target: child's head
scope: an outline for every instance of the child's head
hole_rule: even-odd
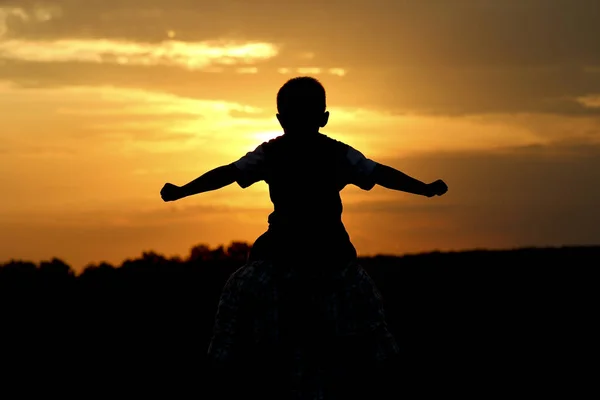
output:
[[[297,131],[314,130],[324,126],[328,123],[329,114],[326,110],[326,93],[324,88],[320,82],[316,79],[311,77],[296,77],[286,82],[280,89],[277,95],[277,106],[278,112],[277,117],[281,125],[285,131]]]

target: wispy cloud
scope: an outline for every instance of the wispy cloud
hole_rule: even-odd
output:
[[[0,7],[0,40],[8,31],[9,19],[16,19],[21,21],[25,21],[29,19],[29,15],[21,8],[13,7]]]
[[[39,23],[48,21],[61,16],[61,8],[37,6],[31,9],[16,7],[0,7],[0,60],[11,60],[46,63],[58,63],[71,62],[144,66],[174,66],[192,70],[204,69],[210,71],[222,66],[244,65],[266,60],[277,56],[278,48],[274,44],[262,42],[236,42],[224,40],[213,40],[197,42],[189,42],[174,40],[175,32],[168,31],[169,40],[156,43],[111,39],[90,39],[66,38],[51,40],[32,40],[19,38],[9,27],[9,23],[14,21],[24,23],[35,22]]]
[[[304,67],[302,68],[298,68],[297,71],[298,73],[305,74],[320,74],[322,71],[322,69],[317,67]]]
[[[177,152],[181,145],[213,150],[231,157],[255,147],[262,141],[278,135],[280,128],[274,116],[275,104],[271,110],[231,101],[188,97],[160,91],[108,86],[78,86],[23,89],[15,85],[0,82],[0,107],[12,104],[34,104],[38,112],[35,123],[42,129],[44,119],[78,133],[78,137],[98,138],[98,142],[130,151]],[[522,146],[559,141],[567,137],[579,137],[583,140],[598,140],[597,118],[567,118],[536,115],[510,115],[455,118],[385,113],[374,109],[338,107],[330,107],[331,120],[323,132],[357,147],[372,156],[387,157],[391,154],[405,154],[435,151],[493,149],[515,146]],[[582,99],[590,106],[600,107],[600,98]],[[25,129],[33,129],[33,122],[26,126],[16,115],[14,122]],[[5,119],[9,125],[13,117],[7,113]]]
[[[589,96],[584,96],[577,98],[577,102],[584,106],[584,107],[591,108],[600,108],[600,95],[587,95]]]
[[[294,73],[308,75],[330,74],[342,77],[346,75],[347,71],[342,68],[331,68],[309,67],[292,68],[288,67],[282,67],[277,69],[278,73],[286,75]]]
[[[254,74],[258,73],[258,68],[256,67],[241,67],[236,70],[237,73],[246,74]]]
[[[65,94],[83,99],[98,98],[101,102],[100,107],[73,106],[58,110],[61,114],[76,115],[87,120],[89,128],[115,139],[117,144],[127,151],[164,152],[178,151],[183,143],[189,146],[201,145],[209,138],[219,147],[222,140],[232,140],[230,136],[224,135],[220,140],[214,137],[216,132],[258,129],[264,129],[266,120],[254,116],[261,115],[262,109],[238,103],[224,101],[199,99],[174,95],[169,93],[113,87],[78,87],[63,89]]]
[[[82,86],[78,87],[68,87],[60,89],[62,93],[70,95],[98,96],[106,104],[110,104],[117,107],[110,109],[114,112],[125,114],[163,115],[172,114],[199,116],[209,113],[223,115],[228,115],[232,112],[251,114],[260,113],[261,109],[242,104],[224,101],[208,100],[180,96],[163,92],[107,86],[100,87],[92,86]],[[102,113],[102,110],[79,109],[83,113]],[[43,91],[51,91],[54,89],[39,89]]]
[[[0,105],[3,100],[23,101],[31,100],[41,107],[51,107],[60,114],[100,116],[133,115],[185,115],[193,117],[200,117],[209,114],[215,116],[229,117],[233,114],[240,116],[263,113],[263,109],[239,103],[219,100],[209,100],[177,95],[165,92],[113,86],[75,86],[30,88],[24,89],[9,81],[0,81]]]
[[[330,108],[331,116],[326,130],[342,140],[357,146],[370,155],[377,157],[387,157],[391,154],[402,156],[440,151],[481,151],[549,143],[573,135],[573,131],[582,130],[592,132],[584,138],[588,139],[598,130],[589,129],[598,123],[593,119],[587,120],[557,117],[551,119],[547,116],[534,114],[518,115],[488,115],[468,117],[452,117],[411,114],[402,115],[382,112],[373,109],[357,108],[339,108],[334,106]]]
[[[76,34],[71,34],[64,37],[44,40],[40,39],[36,40],[20,37],[20,24],[42,23],[62,17],[62,8],[37,5],[29,8],[0,6],[0,65],[9,61],[21,61],[37,63],[70,63],[109,64],[127,66],[165,66],[176,67],[194,71],[199,70],[212,73],[220,73],[231,72],[239,74],[256,74],[260,72],[272,73],[276,71],[282,74],[294,73],[310,75],[329,74],[341,77],[346,75],[346,70],[341,68],[303,67],[281,68],[274,67],[259,69],[255,64],[273,59],[279,55],[279,45],[262,41],[237,41],[222,39],[199,41],[181,41],[173,28],[165,31],[166,39],[159,42],[146,42],[121,38],[78,38]],[[298,55],[298,58],[306,60],[315,59],[315,53],[308,51]]]
[[[328,71],[330,74],[340,76],[345,76],[347,71],[341,68],[330,68]]]
[[[130,41],[102,39],[64,39],[49,41],[37,41],[13,39],[0,42],[0,58],[32,62],[65,62],[106,63],[127,65],[148,66],[164,65],[181,67],[191,70],[197,70],[217,65],[224,65],[247,64],[275,57],[278,53],[277,47],[269,43],[234,43],[223,41],[185,42],[172,40],[168,40],[158,43],[142,43]]]
[[[35,120],[25,126],[18,114],[14,118],[9,114],[2,121],[9,126],[17,126],[21,130],[20,143],[15,143],[15,148],[32,142],[33,138],[41,145],[58,141],[77,147],[83,141],[98,151],[109,149],[119,152],[135,153],[139,151],[157,153],[179,152],[183,143],[188,147],[201,146],[209,148],[222,148],[225,143],[232,152],[246,151],[246,135],[241,135],[243,139],[237,140],[238,132],[259,131],[272,127],[274,118],[267,119],[261,116],[263,112],[260,108],[233,102],[192,98],[156,91],[106,86],[88,86],[23,89],[5,82],[0,82],[0,109],[12,104],[35,104],[37,112]],[[50,124],[59,130],[51,137],[39,134]],[[210,144],[205,143],[210,139]]]
[[[20,7],[0,6],[0,39],[9,33],[9,23],[14,21],[23,23],[34,22],[44,22],[49,21],[61,15],[61,8],[55,7],[41,6],[39,5],[31,9],[27,9]]]

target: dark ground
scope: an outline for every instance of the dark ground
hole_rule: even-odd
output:
[[[598,360],[598,335],[595,327],[598,317],[598,294],[596,272],[600,266],[600,247],[583,248],[535,249],[426,254],[413,256],[362,258],[362,264],[371,275],[384,296],[389,325],[403,350],[402,364],[396,376],[395,390],[405,398],[430,398],[435,395],[487,398],[501,394],[517,397],[555,395],[573,398],[590,388]],[[58,260],[39,265],[13,261],[0,268],[0,366],[0,398],[23,397],[34,390],[47,396],[73,394],[83,399],[104,395],[139,397],[167,393],[169,398],[189,397],[208,398],[204,358],[220,291],[230,273],[242,265],[247,248],[242,244],[234,244],[228,249],[195,248],[188,260],[168,260],[151,252],[116,268],[109,265],[89,266],[82,275],[74,276],[67,265]]]

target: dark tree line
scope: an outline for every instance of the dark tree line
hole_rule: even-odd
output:
[[[361,259],[362,264],[373,278],[384,297],[390,328],[403,348],[403,362],[397,377],[398,391],[426,397],[430,394],[453,394],[483,397],[498,393],[556,394],[560,391],[569,395],[584,388],[594,371],[587,364],[597,360],[596,320],[598,300],[595,273],[600,265],[600,247],[559,248],[433,253],[399,257],[381,256]],[[4,394],[11,383],[19,382],[20,394],[34,389],[49,394],[71,392],[86,398],[91,394],[132,395],[153,394],[164,390],[174,398],[176,392],[208,398],[204,359],[220,292],[228,276],[243,264],[250,248],[248,244],[235,242],[226,247],[211,248],[203,245],[194,247],[187,258],[168,258],[150,251],[116,266],[105,263],[87,266],[81,274],[75,274],[69,265],[58,259],[36,264],[24,261],[9,261],[0,266],[0,364],[2,368],[0,382]]]

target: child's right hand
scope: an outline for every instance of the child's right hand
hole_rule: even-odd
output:
[[[448,190],[448,188],[446,184],[443,180],[437,180],[427,185],[428,186],[428,190],[427,197],[440,196],[444,195]]]
[[[161,194],[161,198],[166,202],[173,201],[177,200],[183,197],[182,191],[181,187],[175,185],[170,183],[166,183],[162,189],[160,193]]]

